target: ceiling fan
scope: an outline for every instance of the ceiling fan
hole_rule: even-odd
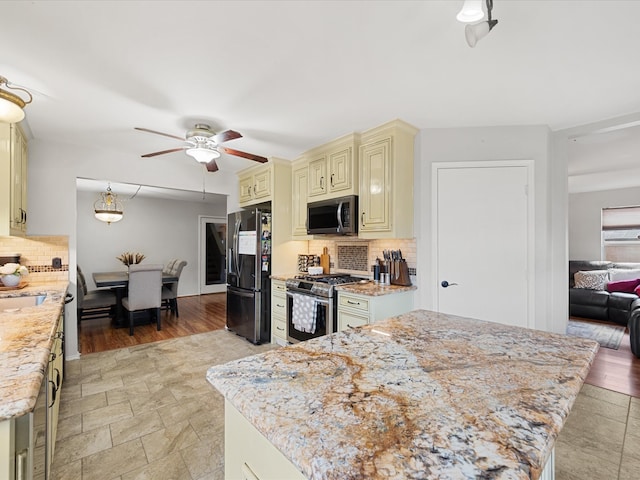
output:
[[[192,130],[187,131],[184,137],[174,135],[138,127],[134,127],[135,129],[172,138],[186,142],[184,146],[142,155],[143,158],[153,157],[159,155],[184,150],[186,154],[191,156],[200,163],[205,164],[208,171],[213,172],[217,171],[218,167],[215,161],[216,158],[220,157],[220,151],[229,154],[245,158],[262,163],[266,163],[268,159],[264,157],[241,151],[220,146],[221,143],[243,137],[240,133],[230,130],[219,133],[212,131],[209,125],[197,123]]]

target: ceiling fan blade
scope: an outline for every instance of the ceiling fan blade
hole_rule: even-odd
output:
[[[249,153],[236,150],[224,147],[218,147],[218,149],[223,151],[228,154],[237,156],[245,158],[259,162],[264,163],[268,162],[267,158]]]
[[[243,136],[239,133],[235,131],[231,130],[227,130],[227,131],[219,133],[212,137],[214,141],[218,144],[220,144],[227,141],[242,137]]]
[[[136,127],[133,128],[137,130],[146,132],[160,135],[176,139],[183,141],[185,140],[185,138],[174,135],[156,131],[144,128]]]
[[[179,151],[184,150],[189,147],[178,147],[180,148],[175,148],[167,150],[152,153],[141,155],[142,158],[147,158],[156,156],[168,153],[176,152]]]
[[[207,171],[212,173],[218,171],[218,167],[215,161],[216,160],[212,160],[206,164]]]

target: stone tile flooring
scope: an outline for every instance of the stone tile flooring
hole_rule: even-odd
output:
[[[224,409],[223,397],[206,381],[206,371],[210,366],[276,348],[271,345],[256,346],[230,332],[220,330],[212,332],[82,356],[80,360],[67,362],[61,400],[57,438],[52,475],[52,480],[95,480],[168,479],[203,480],[224,478],[223,461]]]
[[[85,355],[79,360],[67,362],[66,378],[63,385],[56,448],[52,473],[52,480],[129,480],[133,479],[174,480],[218,480],[224,478],[223,456],[224,422],[222,397],[205,379],[206,371],[210,366],[275,348],[270,345],[256,346],[229,332],[217,331],[122,349]],[[628,480],[640,478],[640,399],[591,386],[585,385],[556,444],[556,480],[612,479]]]

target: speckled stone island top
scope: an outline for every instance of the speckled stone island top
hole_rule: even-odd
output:
[[[309,479],[467,479],[484,478],[507,479],[538,479],[599,347],[594,341],[418,310],[396,317],[210,368],[206,378]]]
[[[68,282],[62,281],[30,286],[17,290],[0,292],[0,298],[5,297],[40,295],[48,295],[41,306],[23,308],[16,312],[0,312],[0,421],[28,413],[34,408],[51,350],[58,319],[61,313]]]

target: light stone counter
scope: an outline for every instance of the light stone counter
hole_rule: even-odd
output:
[[[308,479],[456,478],[538,479],[599,348],[594,341],[418,310],[406,314],[210,368],[206,377],[234,407]]]
[[[417,289],[417,286],[413,285],[409,286],[389,285],[382,285],[369,280],[364,283],[358,283],[341,285],[337,285],[335,288],[339,291],[371,296],[379,296],[403,292]]]
[[[41,306],[25,307],[16,312],[8,312],[0,311],[0,370],[3,374],[0,378],[0,421],[23,415],[33,410],[48,361],[58,320],[64,306],[64,299],[68,285],[67,281],[32,284],[18,290],[0,290],[0,298],[21,296],[48,295]]]

